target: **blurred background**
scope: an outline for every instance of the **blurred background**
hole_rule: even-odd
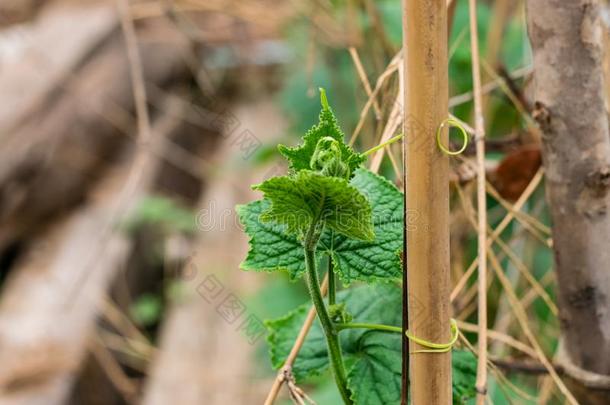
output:
[[[2,0],[0,7],[0,355],[0,405],[229,404],[262,403],[276,375],[267,356],[263,320],[280,316],[308,300],[304,284],[290,282],[284,274],[249,274],[238,269],[248,247],[233,207],[258,197],[249,186],[287,170],[276,149],[278,142],[293,145],[316,120],[319,109],[318,87],[324,87],[346,136],[361,152],[401,132],[401,13],[399,0],[293,1],[247,0]],[[497,227],[519,198],[521,214],[497,233],[504,244],[495,246],[504,273],[527,311],[527,322],[549,357],[557,348],[558,327],[547,212],[539,171],[540,154],[531,114],[530,85],[531,55],[526,32],[523,1],[479,0],[479,31],[481,42],[488,158],[490,226]],[[493,403],[561,403],[544,369],[528,361],[535,356],[498,280],[490,277],[490,300],[491,356],[499,360],[489,388]],[[476,233],[473,227],[474,172],[468,163],[475,155],[472,147],[451,165],[453,311],[468,339],[476,339],[476,280],[465,273],[476,257]],[[472,122],[472,89],[467,1],[448,1],[450,20],[449,57],[451,112],[466,123]],[[397,143],[369,160],[371,167],[401,185],[401,146]],[[326,375],[315,380],[298,382],[319,404],[339,404],[335,387]],[[290,402],[283,391],[280,401]]]

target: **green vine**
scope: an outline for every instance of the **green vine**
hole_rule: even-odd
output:
[[[403,234],[403,195],[394,185],[384,178],[361,167],[368,155],[400,139],[401,134],[361,155],[348,146],[328,102],[325,92],[321,89],[321,111],[318,124],[307,132],[301,145],[295,147],[279,146],[279,150],[289,162],[288,175],[272,178],[252,188],[263,192],[263,199],[238,207],[238,212],[246,233],[250,236],[250,248],[241,268],[253,271],[287,271],[291,279],[305,278],[317,317],[291,370],[297,381],[322,373],[329,369],[333,374],[340,398],[345,404],[366,405],[399,404],[400,398],[402,331],[401,320],[402,295],[400,284],[402,269],[400,258]],[[304,306],[279,319],[266,322],[272,363],[276,369],[282,367],[305,319],[308,306]],[[456,403],[473,394],[476,365],[471,355],[460,353],[461,363],[459,385],[454,385],[454,399]],[[328,302],[323,299],[317,267],[324,259],[328,262],[329,291]],[[357,281],[365,285],[337,290],[340,280],[344,286]]]

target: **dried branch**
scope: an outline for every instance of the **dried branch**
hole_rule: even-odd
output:
[[[371,86],[367,76],[356,48],[352,46],[348,49],[353,62],[359,77],[366,92],[367,96],[373,99],[373,107],[377,120],[381,120],[381,110],[378,102],[376,98],[373,94]]]
[[[300,331],[284,364],[278,373],[263,405],[272,405],[277,397],[282,385],[290,379],[287,379],[287,375],[292,375],[291,369],[306,338],[316,316],[315,308],[312,306]],[[328,286],[328,273],[320,286],[323,295],[327,294]]]
[[[484,405],[487,388],[487,246],[487,216],[486,193],[485,149],[484,141],[485,132],[483,113],[478,34],[477,21],[476,0],[469,0],[469,10],[471,45],[475,122],[476,161],[477,165],[477,204],[478,224],[477,228],[478,240],[478,355],[476,389],[477,393],[476,405]]]
[[[524,192],[513,206],[514,211],[520,210],[535,190],[542,180],[542,171],[540,168]],[[453,301],[464,287],[476,269],[476,260],[471,263],[471,264],[460,280],[459,279],[451,293],[451,301]],[[496,238],[501,234],[515,217],[514,213],[510,211],[506,215],[497,227],[493,231],[490,239],[488,239],[487,244],[490,245],[493,241]]]

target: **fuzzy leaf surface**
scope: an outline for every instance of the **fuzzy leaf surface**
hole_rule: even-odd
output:
[[[360,191],[342,178],[326,176],[309,170],[304,170],[293,175],[272,178],[254,187],[264,193],[264,197],[271,202],[271,207],[260,216],[261,222],[275,222],[286,226],[288,233],[304,234],[312,224],[317,224],[344,236],[348,238],[360,240],[374,240],[373,225],[371,221],[372,210],[368,201]]]
[[[344,283],[350,283],[354,281],[361,281],[370,282],[378,280],[388,280],[400,278],[402,273],[400,254],[403,248],[403,195],[396,187],[384,178],[365,169],[358,169],[350,183],[369,199],[372,209],[372,220],[374,228],[375,238],[371,241],[362,241],[350,239],[343,236],[327,232],[321,239],[320,248],[330,254],[333,259],[336,271]]]
[[[382,177],[364,169],[358,169],[350,182],[372,205],[372,221],[375,236],[372,241],[358,241],[328,230],[324,232],[318,245],[317,254],[319,258],[326,254],[330,255],[334,262],[335,270],[345,284],[357,280],[370,282],[378,280],[399,279],[402,273],[400,258],[402,247],[402,230],[403,200],[402,193],[393,185]],[[288,232],[285,225],[263,222],[258,218],[270,209],[271,205],[266,199],[238,207],[239,218],[250,238],[250,247],[246,260],[241,264],[244,270],[267,271],[286,270],[292,279],[299,277],[305,270],[302,244],[295,235]]]
[[[259,217],[270,208],[271,204],[266,200],[258,200],[245,205],[237,205],[237,212],[241,223],[245,231],[250,237],[248,254],[240,266],[243,270],[264,271],[270,272],[279,270],[287,271],[293,281],[305,272],[305,259],[302,245],[295,235],[287,233],[286,226],[270,222],[262,222]]]

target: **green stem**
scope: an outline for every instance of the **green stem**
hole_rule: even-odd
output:
[[[329,255],[328,260],[328,277],[329,281],[328,288],[328,301],[329,305],[334,305],[336,302],[336,276],[333,267],[332,259]]]
[[[403,138],[403,134],[398,134],[400,135],[395,136],[387,141],[376,146],[368,150],[363,153],[364,156],[367,156],[389,145],[390,145]]]
[[[397,333],[402,333],[402,328],[400,327],[380,324],[360,323],[341,323],[333,325],[339,331],[347,329],[367,329],[383,331]]]
[[[315,257],[315,228],[315,222],[311,227],[305,241],[305,253],[307,276],[307,282],[309,289],[310,295],[326,337],[331,366],[338,389],[346,405],[354,404],[350,398],[350,393],[347,387],[347,381],[338,334],[334,327],[329,315],[321,292]]]

